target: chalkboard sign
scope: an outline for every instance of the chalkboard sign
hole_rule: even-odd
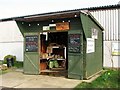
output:
[[[28,52],[37,52],[38,50],[38,36],[36,35],[32,36],[26,36],[25,39],[26,42],[25,43],[26,46],[25,51]]]
[[[69,39],[68,42],[68,51],[72,53],[79,53],[80,51],[80,34],[69,34],[68,39]]]

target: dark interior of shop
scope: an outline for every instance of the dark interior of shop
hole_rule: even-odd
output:
[[[46,34],[42,33],[40,36],[41,40],[40,38],[40,47],[41,47],[40,51],[41,55],[39,56],[41,56],[40,65],[40,70],[44,72],[48,71],[52,72],[51,71],[67,70],[68,68],[68,59],[67,61],[68,57],[67,53],[68,41],[68,32],[47,32]]]

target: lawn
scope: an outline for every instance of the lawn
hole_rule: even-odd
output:
[[[75,90],[77,90],[81,88],[120,88],[120,69],[119,71],[117,70],[109,70],[105,72],[102,74],[102,75],[92,82],[90,83],[84,82],[80,84],[75,87]]]

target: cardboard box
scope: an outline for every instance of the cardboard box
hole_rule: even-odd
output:
[[[47,53],[53,53],[52,47],[48,46],[50,47],[47,47]]]

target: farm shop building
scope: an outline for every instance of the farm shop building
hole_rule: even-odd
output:
[[[15,18],[15,20],[24,38],[24,73],[27,74],[39,74],[47,72],[54,72],[67,73],[68,78],[82,79],[86,79],[93,75],[94,74],[102,70],[103,48],[103,42],[102,33],[103,29],[102,27],[89,12],[85,12],[78,10],[69,10],[71,11],[66,11],[50,13],[34,15],[27,16],[23,17]]]

